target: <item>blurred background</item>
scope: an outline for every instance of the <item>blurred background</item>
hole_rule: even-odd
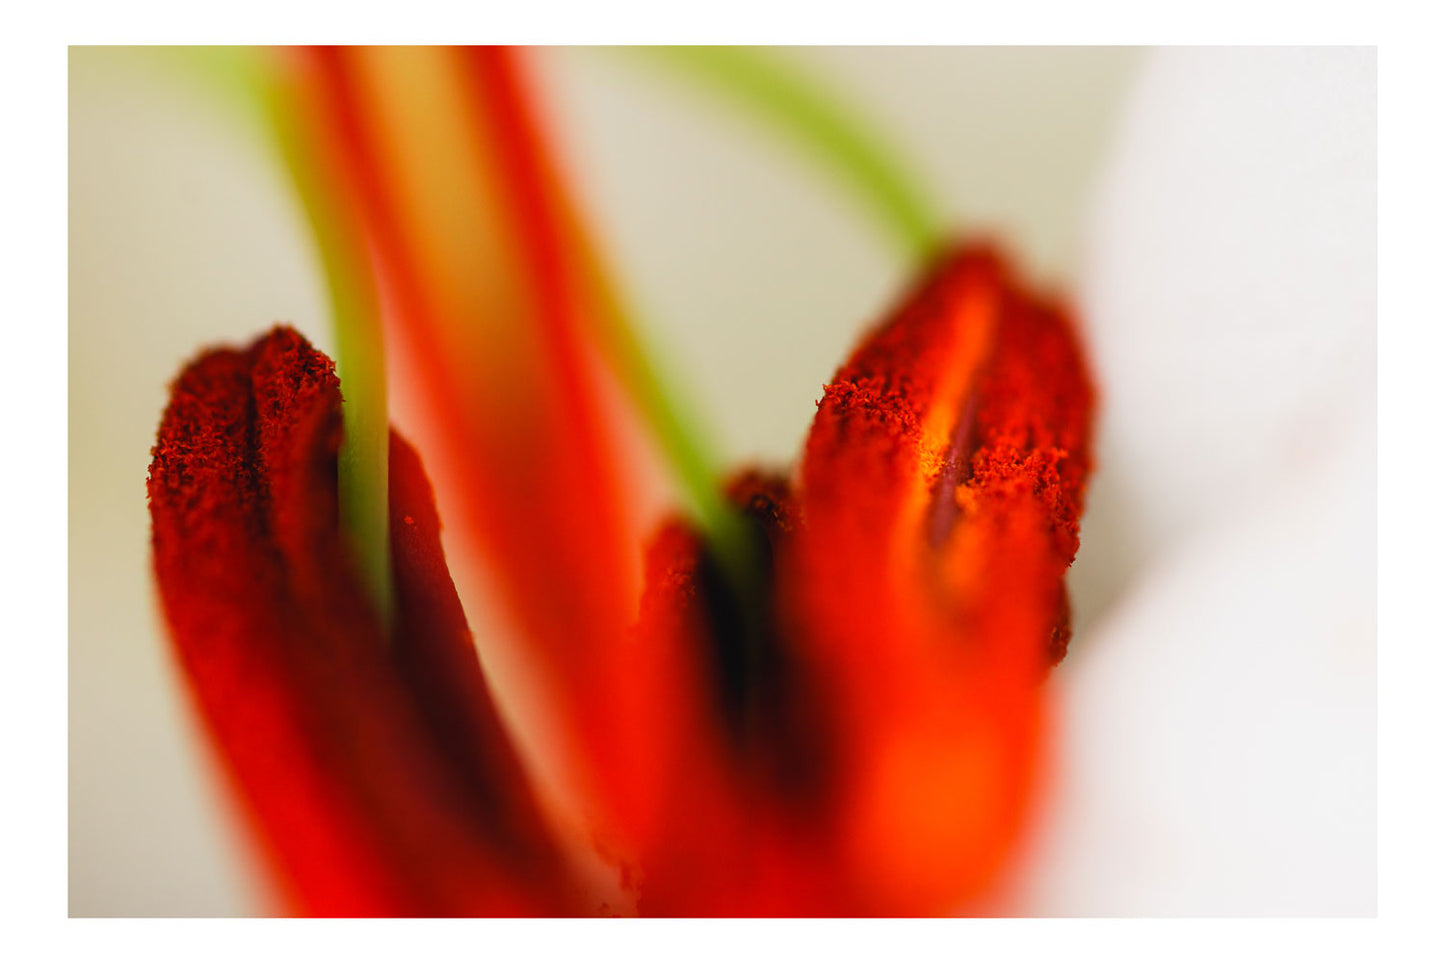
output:
[[[1010,908],[1023,913],[1374,912],[1374,408],[1374,52],[1173,52],[1102,48],[811,48],[786,51],[864,117],[932,194],[948,223],[999,237],[1038,283],[1081,293],[1108,409],[1082,554],[1072,577],[1080,640],[1060,676],[1062,726],[1083,735],[1060,743],[1058,804],[1043,818]],[[203,344],[246,341],[276,321],[291,322],[325,351],[333,348],[319,268],[281,166],[224,99],[164,51],[73,47],[70,55],[69,356],[70,466],[70,911],[72,915],[246,915],[270,910],[226,810],[163,640],[149,568],[145,470],[169,380]],[[823,386],[856,339],[908,282],[911,270],[817,171],[723,105],[623,50],[538,49],[534,68],[574,183],[650,340],[686,384],[727,461],[793,462]],[[1153,772],[1160,778],[1142,791],[1159,812],[1123,814],[1145,833],[1131,842],[1101,812],[1121,786],[1137,797]],[[1265,668],[1245,690],[1207,657],[1221,637]],[[1291,584],[1231,607],[1231,592],[1288,570]],[[1319,804],[1292,831],[1278,831],[1301,797]],[[1221,781],[1240,791],[1196,799],[1193,780]],[[1174,734],[1164,745],[1128,743],[1140,728]],[[1322,837],[1336,840],[1322,863],[1298,858]],[[1277,755],[1242,761],[1238,748],[1261,740]],[[1181,753],[1205,763],[1177,774],[1160,766]],[[1288,494],[1296,475],[1325,480],[1298,498]],[[1311,676],[1321,639],[1340,651]],[[1350,562],[1312,578],[1319,555]],[[1228,541],[1228,512],[1254,542]],[[1211,823],[1198,810],[1223,806],[1233,823]],[[1139,693],[1170,703],[1154,715]]]

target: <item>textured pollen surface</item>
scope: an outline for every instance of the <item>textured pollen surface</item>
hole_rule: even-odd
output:
[[[1017,838],[1030,793],[1039,736],[1040,683],[1048,663],[1062,657],[1069,630],[1062,576],[1077,547],[1077,522],[1087,469],[1092,393],[1069,318],[1018,288],[1001,257],[975,247],[950,255],[862,344],[825,389],[795,481],[750,471],[733,480],[727,495],[753,524],[759,544],[758,585],[738,591],[720,580],[699,535],[679,520],[664,526],[649,548],[637,643],[699,694],[672,728],[672,798],[691,814],[686,825],[658,820],[648,852],[651,907],[668,912],[923,914],[955,911],[986,888]]]
[[[340,393],[331,363],[293,331],[278,328],[246,350],[211,350],[178,377],[158,435],[148,482],[156,575],[175,650],[211,739],[293,911],[324,915],[408,915],[562,913],[574,911],[572,897],[516,759],[496,717],[440,548],[430,487],[413,450],[392,436],[391,503],[396,620],[390,634],[384,630],[342,546],[336,506],[336,455],[340,440]]]
[[[798,475],[801,530],[780,589],[807,660],[826,680],[832,702],[842,706],[839,757],[847,763],[836,799],[844,863],[870,905],[889,913],[944,912],[983,892],[1016,840],[1031,796],[1041,731],[1041,680],[1048,663],[1062,657],[1069,631],[1063,575],[1077,548],[1077,522],[1088,465],[1093,395],[1071,322],[1062,311],[1033,297],[1016,282],[1003,257],[976,245],[949,254],[860,346],[824,392]]]

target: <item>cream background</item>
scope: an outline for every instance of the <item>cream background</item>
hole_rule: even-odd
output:
[[[215,99],[141,52],[75,49],[70,62],[70,862],[71,915],[230,915],[265,910],[191,727],[157,624],[148,566],[144,481],[149,448],[170,377],[204,343],[245,340],[277,319],[292,321],[324,348],[330,347],[318,277],[303,228],[280,178],[252,134]],[[655,340],[667,349],[731,457],[789,461],[806,429],[818,391],[856,336],[906,279],[905,267],[812,172],[706,98],[676,90],[615,52],[546,51],[543,66],[576,177]],[[1088,191],[1140,53],[1113,49],[920,49],[813,49],[798,52],[867,113],[935,191],[948,216],[968,229],[995,226],[1043,279],[1068,278]],[[1097,593],[1078,600],[1085,615],[1107,601]]]

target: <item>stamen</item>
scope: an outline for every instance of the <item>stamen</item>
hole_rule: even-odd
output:
[[[316,106],[307,102],[305,80],[293,72],[297,63],[279,59],[273,50],[233,45],[229,47],[159,48],[161,57],[187,73],[187,83],[203,86],[225,103],[277,153],[304,211],[325,279],[337,349],[336,364],[345,401],[343,416],[345,434],[339,457],[339,509],[343,531],[379,612],[389,621],[392,608],[390,550],[387,520],[388,484],[388,411],[385,375],[385,350],[375,287],[361,227],[337,195],[337,187],[325,171],[330,159],[324,126],[312,114]]]
[[[307,217],[326,282],[337,349],[336,363],[343,396],[344,437],[338,459],[341,527],[385,622],[391,621],[392,595],[388,517],[388,462],[389,428],[385,366],[385,347],[377,294],[361,228],[337,194],[337,188],[325,172],[324,126],[305,112],[317,109],[306,101],[302,82],[282,69],[261,75],[259,94],[265,105],[275,141]]]

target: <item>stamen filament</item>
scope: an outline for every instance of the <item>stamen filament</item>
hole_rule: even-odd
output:
[[[682,392],[640,336],[632,313],[627,309],[596,253],[573,222],[574,243],[581,256],[587,280],[602,311],[600,332],[603,348],[621,384],[625,387],[673,474],[688,512],[734,587],[743,584],[752,558],[745,521],[721,495],[721,460],[708,443],[706,432]]]
[[[907,174],[906,167],[883,146],[886,140],[875,135],[861,118],[846,110],[826,89],[796,65],[761,49],[738,47],[647,47],[634,49],[729,99],[826,166],[847,185],[912,264],[924,262],[938,250],[944,234],[933,212],[939,209]]]
[[[319,146],[310,136],[301,112],[306,105],[298,86],[288,81],[283,71],[265,73],[261,90],[276,145],[284,161],[309,222],[326,283],[336,341],[336,362],[343,400],[344,437],[338,458],[339,504],[341,524],[373,598],[388,624],[392,613],[392,596],[388,515],[388,459],[389,433],[384,338],[377,294],[360,226],[352,224],[325,174]]]

